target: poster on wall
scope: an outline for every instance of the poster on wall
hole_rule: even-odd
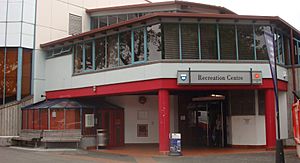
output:
[[[137,137],[148,137],[148,124],[137,124]]]
[[[140,110],[136,113],[139,113],[137,115],[137,119],[140,120],[148,120],[148,111]]]

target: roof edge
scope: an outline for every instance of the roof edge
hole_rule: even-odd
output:
[[[299,31],[291,25],[279,17],[277,16],[263,16],[243,15],[223,14],[207,14],[187,13],[152,13],[154,14],[150,14],[137,18],[126,21],[108,26],[91,30],[77,35],[71,36],[41,44],[40,45],[41,48],[48,48],[52,46],[76,39],[82,39],[89,36],[93,35],[97,33],[112,29],[117,28],[139,22],[143,21],[157,17],[175,17],[196,18],[217,19],[232,19],[253,20],[261,20],[278,21],[282,23],[287,26],[293,30],[300,36],[300,31]]]
[[[127,5],[120,6],[108,7],[98,8],[90,9],[86,9],[86,13],[90,14],[94,12],[103,11],[108,11],[124,9],[129,9],[145,7],[150,7],[166,5],[181,4],[189,4],[195,6],[201,6],[207,8],[223,10],[229,13],[226,14],[236,14],[236,13],[226,8],[221,6],[211,5],[207,4],[199,3],[184,1],[166,1],[164,2],[146,3],[137,4]]]

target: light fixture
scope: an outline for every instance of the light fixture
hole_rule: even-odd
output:
[[[138,100],[140,104],[145,104],[147,102],[147,98],[144,96],[140,96]]]
[[[94,85],[92,89],[93,89],[93,92],[96,92],[96,86]]]

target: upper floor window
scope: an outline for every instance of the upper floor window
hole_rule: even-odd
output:
[[[177,23],[163,23],[144,26],[133,28],[92,40],[76,44],[74,52],[74,73],[79,73],[87,71],[98,70],[106,68],[111,68],[150,61],[165,59],[169,59],[182,60],[186,59],[201,60],[230,60],[235,61],[239,60],[256,61],[268,60],[266,45],[263,34],[265,28],[271,28],[267,25],[214,24],[190,23],[191,24]],[[279,47],[275,49],[280,52],[278,56],[281,61],[286,60],[287,47],[290,46],[285,42],[288,38],[283,35],[275,35],[274,44]],[[297,61],[300,60],[300,54],[298,58],[297,46],[299,49],[300,43],[295,45]]]
[[[82,17],[77,15],[71,14],[69,14],[69,35],[73,35],[77,34],[82,33]]]

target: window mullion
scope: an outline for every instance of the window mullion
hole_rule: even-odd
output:
[[[144,61],[147,61],[147,54],[148,50],[147,39],[147,26],[145,26],[144,29]]]
[[[219,24],[216,24],[217,40],[217,49],[218,59],[219,61],[221,57],[220,54],[220,37],[219,32],[220,34],[219,29]]]
[[[255,26],[254,25],[252,26],[253,30],[253,47],[254,59],[256,62],[257,58],[256,47],[256,37],[255,30]]]
[[[235,25],[235,37],[236,51],[236,60],[239,60],[239,52],[238,39],[238,34],[237,25]]]

